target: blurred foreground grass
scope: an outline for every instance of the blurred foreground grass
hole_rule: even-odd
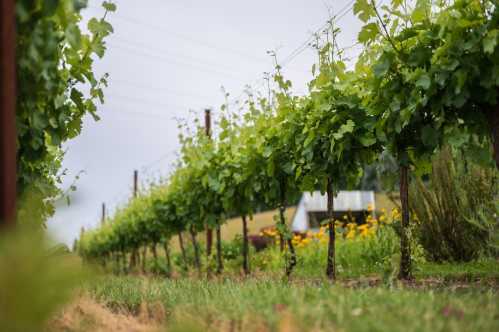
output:
[[[87,280],[88,274],[82,269],[80,259],[69,253],[63,246],[54,246],[39,232],[3,232],[0,241],[0,331],[11,332],[21,332],[42,331],[46,324],[56,312],[74,296],[76,287],[80,286],[83,280]]]

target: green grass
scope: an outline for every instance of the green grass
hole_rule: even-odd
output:
[[[415,274],[417,277],[436,277],[451,280],[455,280],[472,281],[478,279],[494,279],[499,282],[499,260],[491,258],[487,259],[482,259],[475,261],[464,263],[442,263],[440,264],[427,262],[420,265]]]
[[[338,280],[334,285],[325,279],[327,240],[322,236],[296,246],[298,263],[289,281],[283,280],[284,256],[277,245],[256,253],[252,248],[250,258],[252,276],[241,277],[240,239],[224,243],[226,251],[224,276],[200,279],[191,265],[189,272],[181,273],[180,255],[175,253],[174,279],[125,276],[100,278],[85,287],[91,296],[111,309],[143,316],[144,308],[154,308],[160,303],[166,313],[165,328],[169,331],[387,331],[499,331],[499,271],[497,258],[490,257],[467,263],[452,263],[438,264],[426,261],[423,249],[415,243],[411,246],[415,280],[402,284],[396,280],[399,263],[399,240],[394,227],[379,227],[374,236],[345,239],[343,231],[339,230],[336,246],[336,261]],[[208,265],[214,272],[213,257],[209,261],[203,256],[203,276],[207,275]],[[192,256],[192,248],[188,246],[188,257]]]
[[[160,303],[167,314],[165,328],[169,331],[402,331],[499,331],[499,272],[497,258],[483,258],[475,262],[438,264],[425,261],[421,248],[414,244],[412,253],[415,280],[409,283],[399,283],[395,279],[398,267],[399,240],[392,227],[383,227],[372,237],[347,240],[339,234],[336,247],[338,282],[334,285],[324,278],[327,252],[327,240],[311,241],[306,245],[297,247],[298,262],[290,281],[283,280],[284,258],[277,245],[257,253],[252,250],[250,259],[252,275],[246,278],[241,277],[240,243],[236,241],[231,244],[236,253],[224,261],[225,270],[222,277],[207,280],[194,277],[198,274],[191,268],[190,273],[179,273],[180,267],[175,265],[175,279],[136,277],[103,277],[87,285],[86,289],[93,297],[114,310],[123,310],[140,316],[147,304],[153,307]],[[203,257],[203,276],[206,276],[207,262]]]
[[[226,325],[232,325],[235,330],[253,331],[260,330],[289,330],[282,327],[291,326],[297,331],[443,331],[499,331],[499,307],[498,294],[492,289],[471,288],[467,290],[454,291],[450,288],[441,290],[373,287],[348,288],[323,282],[307,282],[289,283],[271,278],[208,280],[183,279],[179,280],[148,279],[136,277],[106,277],[86,286],[91,295],[112,308],[136,313],[142,303],[162,303],[168,314],[166,323],[170,329],[190,331],[223,330]]]

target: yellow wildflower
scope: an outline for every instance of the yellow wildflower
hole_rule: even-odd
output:
[[[353,223],[348,223],[347,226],[349,229],[353,229],[357,227],[357,224]]]
[[[359,226],[358,227],[358,228],[361,232],[369,228],[369,225],[367,224],[363,224]]]
[[[397,208],[393,208],[395,209],[392,209],[392,219],[398,220],[400,217],[400,212]]]
[[[367,237],[371,234],[370,233],[368,228],[365,228],[361,230],[360,235],[362,237]]]

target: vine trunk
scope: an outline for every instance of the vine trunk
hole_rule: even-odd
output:
[[[243,236],[243,245],[242,249],[243,259],[243,270],[245,275],[247,275],[250,273],[249,264],[249,254],[248,235],[247,220],[247,216],[243,214],[242,216]]]
[[[220,223],[217,223],[216,230],[216,241],[217,267],[217,271],[216,269],[217,274],[221,274],[223,270],[222,250],[221,230]]]
[[[169,244],[167,240],[163,243],[163,244],[165,255],[166,262],[167,266],[167,276],[170,277],[171,275],[172,269],[170,251]]]
[[[326,274],[329,279],[333,281],[336,279],[335,253],[335,234],[334,211],[334,195],[333,186],[331,178],[327,178],[327,204],[328,226],[329,241],[328,244],[327,265]]]
[[[494,158],[496,165],[496,166],[499,170],[499,104],[498,104],[488,112],[487,117],[488,123],[490,127],[491,143],[492,141]]]
[[[154,262],[157,266],[158,261],[157,250],[157,244],[158,243],[154,242],[151,247],[152,254],[153,254]]]
[[[194,250],[194,259],[196,270],[197,270],[199,275],[201,274],[201,265],[200,258],[199,247],[196,236],[196,233],[193,226],[190,227],[190,232],[192,243]]]
[[[142,264],[141,269],[142,273],[145,273],[146,271],[146,262],[147,250],[147,246],[145,246],[143,247],[142,256],[142,262],[141,262]]]
[[[182,232],[179,232],[178,234],[179,244],[181,252],[184,265],[184,269],[187,270],[187,266],[188,266],[186,254],[184,243],[183,239]]]
[[[281,238],[286,239],[286,243],[290,253],[289,262],[286,259],[286,266],[285,271],[286,277],[290,277],[291,274],[297,262],[295,249],[292,241],[292,237],[287,234],[281,234],[284,232],[280,231]],[[286,226],[285,216],[286,202],[284,199],[279,208],[279,212],[281,228],[287,230],[287,224]],[[285,242],[281,240],[281,243]]]
[[[411,278],[411,255],[410,244],[408,236],[409,218],[409,192],[408,194],[409,176],[408,174],[409,170],[407,165],[401,165],[400,168],[400,195],[402,214],[400,237],[400,247],[401,251],[400,264],[399,279],[407,280]]]

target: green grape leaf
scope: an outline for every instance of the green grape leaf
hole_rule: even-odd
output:
[[[438,142],[438,133],[436,129],[429,125],[427,125],[422,128],[422,136],[421,138],[424,145],[429,146],[436,146]]]
[[[493,29],[488,32],[486,36],[483,40],[483,49],[485,53],[489,54],[493,54],[497,45],[499,37],[499,30],[497,29]]]
[[[364,26],[363,26],[361,30],[358,35],[358,41],[362,43],[367,43],[376,39],[376,38],[379,33],[379,29],[377,24],[375,23],[370,23]]]
[[[374,10],[367,0],[356,0],[354,4],[353,9],[354,14],[358,16],[363,22],[367,22],[368,20],[376,15]]]
[[[417,87],[420,87],[426,90],[427,90],[430,88],[431,84],[431,80],[428,74],[424,73],[417,79],[416,84]]]
[[[117,8],[116,4],[113,3],[108,1],[104,1],[102,4],[102,5],[107,11],[111,12],[115,12]]]

